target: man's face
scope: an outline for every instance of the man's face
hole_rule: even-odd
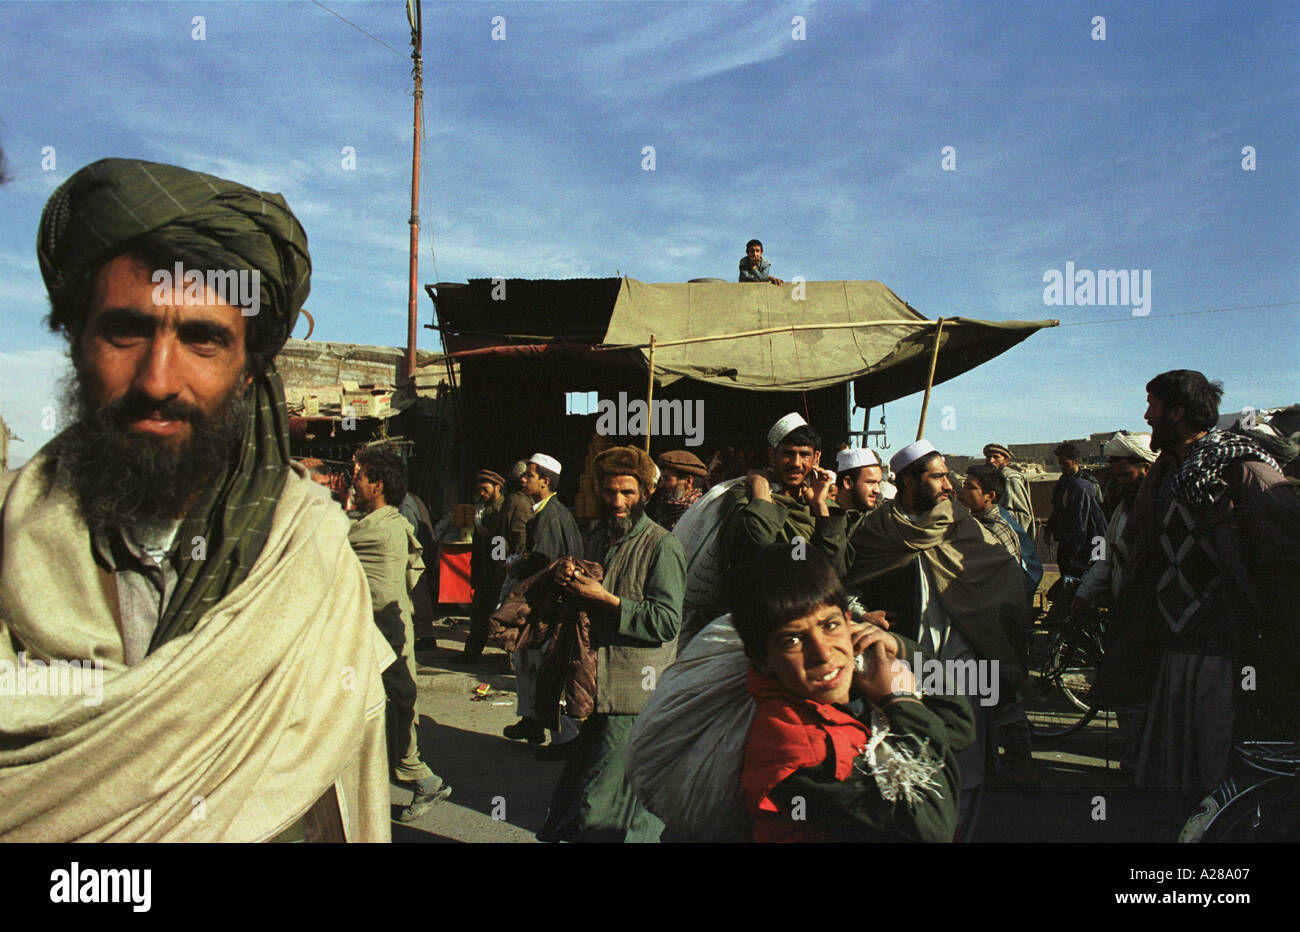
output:
[[[644,510],[640,487],[636,478],[630,475],[604,476],[601,483],[602,513],[617,536],[627,533],[639,519]]]
[[[167,438],[174,449],[180,449],[192,435],[192,414],[212,415],[237,387],[246,387],[252,378],[244,373],[246,320],[238,308],[218,301],[214,292],[206,291],[203,305],[154,304],[150,267],[138,259],[125,254],[110,261],[101,269],[90,301],[88,320],[80,339],[79,353],[84,374],[92,380],[99,405],[130,398],[121,426],[129,435]]]
[[[1143,463],[1139,464],[1130,459],[1124,458],[1111,458],[1109,462],[1112,476],[1119,487],[1126,492],[1132,492],[1136,490],[1149,469],[1149,464]]]
[[[669,467],[661,467],[661,476],[658,488],[664,490],[664,498],[668,501],[681,501],[689,495],[693,487],[693,476],[679,472]]]
[[[859,469],[848,489],[852,507],[864,512],[874,509],[879,499],[879,493],[883,470],[878,466],[867,466]]]
[[[855,667],[852,638],[846,612],[834,606],[824,606],[809,614],[782,626],[768,637],[765,656],[758,669],[770,674],[788,691],[798,696],[826,703],[844,703],[848,701]]]
[[[73,347],[75,378],[66,399],[73,426],[63,434],[60,460],[89,527],[128,527],[180,517],[229,465],[232,449],[246,431],[249,382],[244,345],[246,322],[239,309],[220,302],[207,290],[203,305],[154,304],[150,266],[125,254],[109,261],[99,270],[88,302],[86,322]]]
[[[940,457],[934,457],[928,463],[915,488],[915,506],[919,515],[928,512],[941,502],[953,499],[955,495],[944,459]]]
[[[357,467],[354,479],[355,502],[359,510],[369,514],[378,508],[378,498],[382,493],[383,485],[381,481],[372,481],[367,477],[364,469]]]
[[[1161,399],[1149,393],[1147,397],[1148,405],[1144,418],[1152,430],[1151,445],[1152,449],[1158,451],[1170,449],[1178,445],[1182,437],[1181,418],[1184,409],[1178,404],[1167,410]]]
[[[986,463],[990,466],[996,468],[1000,468],[1006,465],[1009,461],[1007,457],[1001,453],[995,452],[986,455]]]
[[[523,479],[523,492],[535,501],[540,501],[547,485],[547,481],[538,475],[536,464],[529,463]]]
[[[1078,470],[1079,466],[1078,461],[1057,454],[1056,458],[1061,472],[1067,476]]]
[[[994,504],[994,496],[983,488],[974,476],[966,476],[963,488],[957,495],[958,500],[973,513],[982,513]]]
[[[752,266],[756,266],[761,260],[763,251],[760,245],[754,244],[746,247],[746,254]]]
[[[791,492],[802,485],[809,471],[817,462],[819,452],[809,445],[798,446],[782,442],[769,454],[773,471],[780,482]]]
[[[485,504],[490,504],[497,496],[499,488],[495,483],[484,481],[477,484],[477,494],[480,501]]]

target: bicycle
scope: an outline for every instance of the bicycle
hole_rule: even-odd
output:
[[[1046,723],[1030,721],[1034,736],[1045,738],[1061,737],[1074,733],[1087,726],[1100,712],[1090,699],[1099,663],[1104,653],[1103,642],[1106,613],[1105,608],[1090,608],[1082,612],[1069,616],[1060,628],[1050,635],[1037,670],[1031,664],[1031,673],[1037,672],[1040,691],[1049,704],[1049,708],[1037,711],[1039,718],[1050,716]]]
[[[1300,741],[1241,741],[1233,746],[1233,763],[1223,781],[1203,799],[1184,825],[1177,839],[1180,843],[1256,842],[1300,842]]]

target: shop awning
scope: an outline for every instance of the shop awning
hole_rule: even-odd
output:
[[[836,281],[797,283],[783,285],[716,283],[648,283],[623,278],[602,345],[606,348],[635,348],[649,364],[649,336],[655,335],[654,368],[663,385],[684,377],[751,390],[780,391],[820,388],[853,381],[860,403],[879,404],[924,390],[938,323],[916,312],[882,283],[871,281]],[[1058,321],[994,322],[958,317],[943,320],[934,385],[950,379],[995,357],[1042,328],[1056,325]]]

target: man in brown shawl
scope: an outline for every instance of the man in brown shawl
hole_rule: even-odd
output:
[[[272,364],[309,292],[310,263],[305,234],[282,197],[174,166],[107,158],[76,172],[49,198],[38,233],[38,260],[51,300],[50,326],[67,337],[74,370],[66,401],[69,426],[20,470],[0,477],[0,690],[20,677],[45,689],[10,692],[0,704],[0,840],[385,840],[389,838],[381,670],[393,657],[371,621],[364,575],[347,544],[346,517],[290,458],[283,388]],[[56,666],[102,677],[96,702],[38,675]]]
[[[980,738],[958,757],[964,793],[963,809],[969,804],[969,793],[983,781],[985,737],[993,718],[990,706],[1023,684],[1023,652],[1029,617],[1020,566],[1005,549],[956,499],[943,458],[927,440],[904,446],[890,461],[898,486],[897,498],[867,515],[857,527],[849,547],[853,561],[843,582],[851,595],[858,595],[865,608],[885,612],[892,630],[917,642],[928,660],[914,672],[921,683],[937,681],[925,663],[943,663],[943,692],[966,694],[976,718]],[[1017,713],[1009,712],[1004,716],[1009,722]],[[975,696],[976,686],[987,690]]]

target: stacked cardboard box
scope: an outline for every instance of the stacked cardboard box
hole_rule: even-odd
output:
[[[343,379],[342,404],[345,415],[349,409],[354,417],[387,417],[393,413],[391,405],[393,391],[371,383],[361,384]]]

